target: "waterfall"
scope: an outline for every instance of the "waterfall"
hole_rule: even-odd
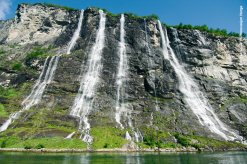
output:
[[[164,58],[170,61],[171,65],[175,71],[179,81],[179,89],[184,96],[184,98],[186,102],[197,117],[201,125],[205,126],[206,127],[212,132],[219,135],[220,136],[226,140],[242,140],[243,138],[228,128],[223,124],[225,123],[221,122],[214,112],[211,106],[203,94],[200,90],[198,86],[190,76],[185,70],[179,63],[177,58],[176,58],[175,54],[170,46],[168,37],[167,32],[167,30],[165,35],[160,22],[159,20],[158,22],[159,30],[161,34],[161,38]]]
[[[60,57],[60,55],[57,56],[47,57],[44,64],[40,75],[38,79],[33,87],[31,92],[22,103],[23,108],[19,111],[10,115],[8,120],[4,122],[4,123],[0,128],[0,132],[5,131],[14,120],[18,119],[23,112],[28,110],[32,107],[40,103],[41,100],[46,87],[52,82]],[[83,9],[81,12],[80,18],[77,29],[70,42],[68,47],[67,54],[69,54],[71,50],[74,46],[79,36],[80,31],[83,17]]]
[[[136,142],[143,142],[143,137],[140,131],[139,130],[138,128],[137,131],[134,131],[134,134]]]
[[[131,130],[134,135],[134,138],[136,142],[143,142],[143,137],[141,133],[138,128],[137,128],[136,132],[135,129],[132,123],[131,113],[132,113],[133,108],[132,106],[132,110],[130,110],[127,108],[128,109],[125,113],[124,111],[125,117],[126,117],[128,122],[127,122],[129,127],[130,127]],[[132,141],[132,138],[128,131],[126,131],[125,139],[128,140]]]
[[[125,139],[131,141],[132,139],[128,131],[126,131]]]
[[[121,14],[120,23],[120,33],[119,52],[119,63],[117,77],[116,83],[117,85],[117,93],[116,110],[115,117],[116,121],[120,126],[123,130],[124,127],[121,122],[121,116],[123,113],[127,113],[128,109],[127,108],[127,103],[126,105],[124,101],[125,91],[125,85],[127,78],[128,74],[127,73],[128,68],[128,64],[126,52],[125,39],[125,32],[124,28],[125,20],[124,14]]]
[[[29,95],[22,103],[23,108],[19,111],[10,115],[8,120],[0,127],[0,132],[5,131],[8,127],[14,120],[18,119],[21,114],[25,111],[28,110],[35,105],[39,104],[41,100],[42,96],[47,85],[50,84],[53,79],[55,71],[56,70],[59,59],[59,56],[54,56],[52,57],[47,57],[44,64],[42,71],[31,92]]]
[[[74,132],[70,133],[67,137],[64,138],[67,139],[71,139],[76,132]]]
[[[82,140],[88,143],[91,143],[93,140],[89,133],[90,131],[90,124],[88,120],[88,114],[91,112],[96,88],[96,86],[99,80],[99,76],[102,68],[101,59],[105,41],[105,32],[104,34],[105,29],[106,17],[102,10],[99,10],[100,18],[99,28],[97,32],[96,39],[96,40],[89,54],[88,58],[88,69],[84,76],[81,78],[80,83],[80,87],[77,95],[74,101],[73,105],[71,109],[70,115],[80,118],[79,129],[83,133],[85,134]],[[81,125],[84,124],[84,126]]]
[[[34,86],[32,90],[30,95],[22,102],[22,106],[24,106],[24,108],[22,109],[27,110],[31,108],[31,107],[39,103],[41,100],[43,94],[47,85],[50,84],[53,79],[55,71],[57,67],[57,66],[60,56],[53,56],[49,62],[48,67],[49,68],[45,69],[46,64],[49,57],[46,59],[44,67],[40,76],[38,80]],[[45,75],[43,79],[42,78],[45,73]],[[46,69],[46,73],[45,71]]]
[[[116,108],[115,119],[116,121],[119,125],[121,129],[124,129],[124,127],[122,123],[121,122],[121,117],[124,113],[124,116],[127,120],[128,118],[128,125],[134,134],[136,143],[137,142],[142,141],[142,136],[140,132],[135,132],[131,119],[131,111],[134,109],[130,110],[130,105],[126,103],[125,104],[124,98],[125,100],[125,91],[126,83],[128,76],[128,62],[126,53],[125,38],[125,31],[124,27],[125,23],[125,19],[124,14],[121,14],[120,23],[120,33],[119,52],[119,62],[117,76],[116,82],[117,88],[117,93]],[[132,138],[128,131],[126,131],[125,139],[132,141]]]
[[[71,40],[68,45],[67,54],[70,54],[72,48],[75,46],[76,42],[78,39],[79,38],[82,25],[84,13],[84,10],[81,10],[81,12],[77,28],[73,35],[72,39]]]
[[[198,41],[200,45],[207,45],[207,43],[205,39],[202,35],[200,31],[198,30],[194,30],[194,31],[198,37]],[[179,39],[178,38],[178,40],[179,40]]]

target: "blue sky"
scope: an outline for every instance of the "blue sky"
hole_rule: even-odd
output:
[[[0,19],[6,19],[14,17],[14,13],[19,3],[30,3],[45,2],[68,6],[75,8],[82,9],[86,8],[90,6],[94,6],[106,9],[114,13],[131,12],[142,16],[144,15],[157,14],[164,23],[171,25],[175,25],[181,22],[185,24],[200,25],[206,24],[210,27],[217,28],[226,29],[229,31],[239,32],[239,8],[241,4],[244,8],[244,25],[243,23],[244,32],[247,33],[247,0],[0,0]],[[12,4],[4,10],[2,4],[6,2],[10,2]],[[1,14],[6,14],[4,13],[8,13],[2,17],[1,18]]]

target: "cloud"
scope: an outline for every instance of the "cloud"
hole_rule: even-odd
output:
[[[11,2],[11,0],[0,0],[0,20],[2,20],[6,19],[6,16],[10,10]]]

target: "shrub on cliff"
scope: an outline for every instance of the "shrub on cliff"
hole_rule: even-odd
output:
[[[198,26],[200,25],[195,26],[189,25],[191,24],[186,24],[180,23],[179,25],[173,26],[169,26],[172,27],[179,29],[195,29],[200,31],[204,31],[212,34],[222,36],[226,36],[239,37],[239,34],[235,32],[230,32],[228,33],[226,29],[221,29],[217,28],[217,29],[210,28],[206,25]],[[246,37],[246,34],[244,33],[241,35],[244,37]]]

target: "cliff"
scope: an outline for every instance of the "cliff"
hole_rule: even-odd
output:
[[[161,30],[158,26],[158,21],[152,18],[138,18],[128,14],[123,15],[125,19],[124,26],[125,35],[124,37],[127,61],[127,74],[124,90],[120,103],[124,102],[128,109],[122,112],[121,119],[122,129],[115,119],[118,88],[117,80],[120,60],[119,47],[121,29],[120,24],[121,15],[115,15],[105,12],[106,16],[104,35],[104,44],[101,55],[100,69],[92,100],[92,106],[87,116],[91,128],[90,133],[94,140],[92,144],[94,148],[106,148],[121,147],[130,141],[125,139],[126,131],[130,133],[131,138],[135,138],[136,133],[140,133],[138,142],[133,139],[138,146],[161,147],[192,146],[197,148],[220,149],[232,148],[235,143],[220,141],[225,139],[215,133],[206,125],[202,125],[181,90],[181,81],[173,65],[164,55]],[[51,83],[46,83],[45,89],[40,102],[24,112],[10,124],[7,130],[0,133],[1,139],[9,147],[23,147],[29,141],[31,145],[39,142],[48,147],[43,140],[48,139],[53,140],[60,137],[59,142],[71,133],[75,132],[68,144],[65,148],[77,147],[82,148],[86,146],[79,138],[81,134],[78,128],[81,123],[80,118],[71,115],[71,111],[80,86],[81,79],[88,73],[90,56],[93,47],[98,38],[97,33],[100,22],[99,10],[95,8],[89,8],[84,11],[83,19],[79,37],[70,54],[66,54],[67,48],[79,22],[81,11],[40,4],[29,5],[22,4],[18,7],[14,20],[0,21],[0,123],[2,124],[8,119],[10,114],[17,112],[23,108],[22,102],[29,95],[43,68],[49,66],[44,64],[48,57],[61,55]],[[200,91],[208,101],[204,104],[210,104],[214,113],[217,117],[231,131],[245,138],[247,137],[247,58],[246,54],[247,40],[243,39],[243,55],[240,54],[240,43],[238,38],[217,36],[196,30],[191,30],[170,28],[162,25],[168,36],[170,44],[180,64],[198,86]],[[14,138],[21,144],[11,144],[7,138]],[[237,147],[242,147],[236,143]],[[171,49],[167,50],[171,53]]]

